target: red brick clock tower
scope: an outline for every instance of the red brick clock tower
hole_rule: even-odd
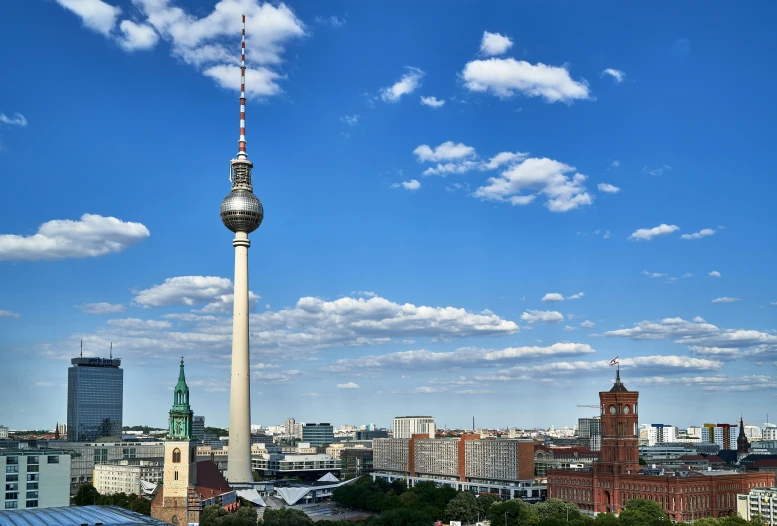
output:
[[[601,413],[602,433],[601,460],[595,464],[595,470],[599,473],[626,474],[626,473],[637,474],[639,469],[638,442],[638,392],[628,391],[621,381],[618,369],[613,387],[609,391],[599,392]]]

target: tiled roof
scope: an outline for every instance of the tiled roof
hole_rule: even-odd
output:
[[[0,510],[0,526],[26,526],[35,525],[58,526],[89,526],[100,524],[107,526],[159,526],[168,524],[141,514],[116,506],[70,506],[66,507],[41,508],[14,510]]]

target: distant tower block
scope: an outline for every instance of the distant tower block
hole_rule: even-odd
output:
[[[252,483],[250,429],[250,391],[248,250],[250,243],[247,235],[259,227],[263,219],[263,206],[253,192],[251,175],[253,163],[247,159],[245,132],[245,14],[242,19],[241,65],[240,122],[239,150],[236,159],[230,160],[230,175],[232,190],[221,203],[220,216],[225,226],[234,233],[235,262],[233,327],[228,464],[228,479],[230,483]]]

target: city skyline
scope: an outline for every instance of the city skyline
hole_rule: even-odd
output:
[[[184,354],[193,404],[209,425],[227,427],[233,291],[229,235],[215,217],[227,183],[226,155],[234,155],[240,13],[248,15],[249,142],[257,195],[271,207],[251,250],[251,423],[278,424],[291,415],[305,422],[375,422],[386,428],[397,414],[430,414],[440,426],[468,428],[473,416],[486,427],[542,427],[571,425],[597,411],[580,407],[613,378],[609,360],[619,356],[624,382],[641,393],[640,423],[665,422],[682,427],[710,422],[763,424],[774,396],[777,304],[772,233],[777,222],[770,201],[777,184],[768,171],[776,135],[767,118],[775,72],[757,66],[777,49],[777,38],[767,29],[777,7],[765,4],[746,12],[734,6],[628,9],[615,3],[560,12],[538,2],[489,10],[458,4],[449,12],[399,3],[375,9],[353,3],[264,5],[254,0],[204,0],[197,3],[96,1],[74,11],[57,2],[13,4],[0,24],[0,43],[10,50],[16,34],[36,35],[24,45],[36,58],[6,56],[10,80],[0,99],[0,173],[17,175],[0,179],[0,328],[1,382],[26,400],[0,402],[0,424],[15,428],[50,427],[66,418],[67,366],[84,340],[84,357],[107,357],[111,341],[124,370],[124,424],[160,425],[166,420],[165,404],[170,388],[166,373]],[[27,210],[30,175],[35,178],[35,209]],[[41,69],[57,82],[29,82]],[[604,21],[634,19],[628,29]]]

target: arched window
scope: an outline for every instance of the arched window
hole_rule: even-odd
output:
[[[175,463],[180,463],[181,461],[181,453],[180,449],[176,448],[173,450],[172,457],[172,462]]]

